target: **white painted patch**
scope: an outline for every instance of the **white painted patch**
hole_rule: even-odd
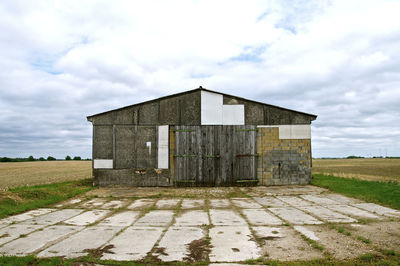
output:
[[[263,125],[259,126],[256,126],[260,128],[273,127],[278,127],[279,129],[279,139],[311,139],[311,125],[278,125],[274,126]]]
[[[244,105],[223,105],[223,95],[211,92],[201,91],[201,125],[245,125],[244,112]]]
[[[168,159],[169,155],[169,151],[168,147],[169,143],[169,127],[168,125],[164,125],[162,126],[158,126],[158,168],[161,169],[168,169],[169,165]]]
[[[105,159],[94,159],[94,161],[93,168],[98,169],[112,169],[113,167],[113,160]]]
[[[203,91],[201,91],[201,124],[204,125],[222,125],[223,117],[223,95],[220,94]]]
[[[244,111],[244,105],[223,105],[223,117],[222,124],[225,125],[243,125],[245,124]]]

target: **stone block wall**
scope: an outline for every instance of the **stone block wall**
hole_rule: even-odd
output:
[[[308,184],[311,179],[311,139],[279,139],[279,127],[266,127],[264,128],[258,128],[257,151],[258,149],[259,158],[257,172],[260,185],[279,185],[302,184]]]

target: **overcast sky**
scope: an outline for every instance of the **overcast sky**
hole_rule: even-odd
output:
[[[400,155],[400,1],[368,0],[321,1],[254,1],[250,0],[170,1],[81,1],[22,1],[0,1],[0,157],[53,156],[64,159],[65,155],[91,157],[91,123],[87,122],[86,116],[151,99],[196,88],[200,85],[206,88],[255,100],[318,115],[312,125],[313,157]]]

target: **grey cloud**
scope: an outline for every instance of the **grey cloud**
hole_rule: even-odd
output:
[[[0,156],[44,156],[51,155],[63,158],[66,154],[91,157],[91,127],[85,116],[202,86],[211,89],[301,111],[318,114],[318,119],[313,124],[313,156],[377,155],[384,149],[391,155],[399,155],[400,147],[400,89],[400,26],[393,12],[395,3],[383,1],[359,2],[361,8],[354,10],[339,1],[270,1],[267,6],[256,1],[233,5],[222,11],[215,10],[224,6],[210,6],[206,3],[187,3],[183,10],[173,9],[174,1],[170,2],[168,16],[157,9],[158,5],[150,1],[136,7],[135,3],[102,1],[90,2],[72,1],[56,4],[45,1],[10,1],[0,4],[0,107],[3,111],[0,117]],[[213,10],[204,21],[196,20],[199,11]],[[367,13],[375,9],[386,14],[379,20],[379,13]],[[218,16],[212,12],[224,13],[224,21]],[[348,20],[353,14],[358,20]],[[369,28],[361,26],[364,22]]]

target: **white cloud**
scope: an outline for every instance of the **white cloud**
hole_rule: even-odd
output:
[[[0,4],[0,107],[3,111],[0,120],[0,156],[54,155],[62,158],[67,154],[90,157],[91,133],[90,124],[84,118],[88,115],[201,86],[229,93],[319,115],[313,126],[313,156],[380,155],[375,152],[390,147],[390,155],[399,155],[400,141],[399,111],[400,93],[400,21],[398,17],[399,1],[389,1],[213,1],[154,0],[147,1],[7,1]]]

